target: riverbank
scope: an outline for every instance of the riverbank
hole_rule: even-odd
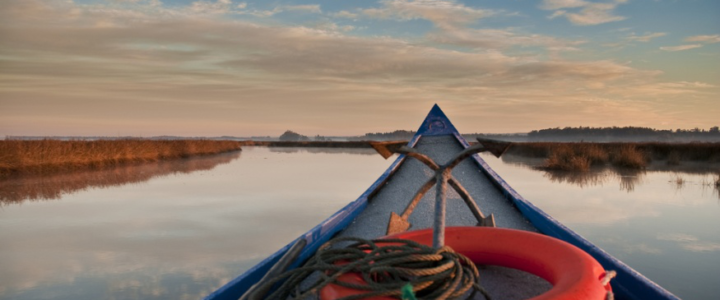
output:
[[[145,162],[151,162],[236,151],[241,149],[241,142],[221,140],[148,140],[138,139],[83,141],[77,140],[60,140],[46,139],[44,140],[0,140],[0,178],[6,178],[21,174],[47,174],[70,171],[96,169]]]
[[[585,142],[577,143],[549,142],[523,142],[521,143],[513,143],[508,153],[514,155],[533,158],[542,158],[546,161],[540,168],[551,170],[576,171],[588,171],[591,167],[610,166],[628,169],[641,170],[647,168],[651,162],[662,162],[670,166],[679,166],[684,163],[699,162],[720,163],[720,143],[633,143],[629,142],[617,143],[589,143]],[[369,141],[242,141],[242,145],[251,146],[284,147],[352,148],[370,148]]]
[[[610,165],[616,167],[640,170],[645,168],[652,162],[663,162],[670,166],[678,166],[686,162],[697,162],[720,163],[720,143],[560,143],[540,142],[538,143],[515,143],[508,152],[514,155],[536,158],[545,158],[545,163],[541,168],[552,170],[577,171],[588,171],[590,167]]]

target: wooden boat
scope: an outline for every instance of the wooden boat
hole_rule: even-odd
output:
[[[356,236],[369,239],[385,236],[391,213],[401,213],[416,192],[432,175],[423,164],[404,155],[400,155],[384,173],[358,198],[300,237],[209,295],[204,299],[213,300],[238,299],[283,258],[287,260],[287,252],[291,251],[300,253],[290,261],[290,268],[294,268],[314,254],[321,245],[338,236]],[[606,270],[614,270],[618,275],[610,282],[615,299],[679,299],[672,294],[557,221],[520,195],[484,161],[476,154],[453,169],[452,176],[463,185],[481,210],[487,215],[492,214],[494,225],[501,228],[510,228],[539,233],[571,244],[590,255]],[[437,161],[446,162],[457,153],[471,147],[436,104],[431,110],[414,136],[407,145]],[[526,273],[506,268],[486,269],[480,279],[487,278],[488,291],[497,299],[523,299],[536,296],[549,288],[548,283]],[[450,192],[446,204],[447,226],[477,226],[476,218],[459,198],[459,194]],[[434,206],[433,195],[427,194],[417,205],[412,215],[407,219],[412,225],[412,230],[432,227]]]

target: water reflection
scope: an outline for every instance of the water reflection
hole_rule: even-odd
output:
[[[21,203],[25,201],[34,201],[59,199],[65,194],[73,193],[91,188],[103,188],[147,181],[155,177],[165,176],[173,174],[210,170],[221,164],[225,164],[240,157],[240,151],[209,156],[197,157],[168,161],[151,162],[142,164],[113,167],[109,169],[85,171],[47,175],[37,175],[19,176],[15,178],[0,181],[0,205],[5,205]]]
[[[541,168],[544,160],[539,158],[530,158],[509,154],[501,157],[503,162],[510,165],[520,166],[542,172],[544,177],[554,183],[562,184],[566,183],[584,188],[598,186],[603,186],[612,182],[618,182],[620,191],[632,192],[643,183],[648,172],[661,172],[675,174],[669,181],[678,190],[682,189],[688,182],[680,174],[702,175],[709,176],[720,173],[717,165],[700,163],[686,163],[680,166],[671,166],[661,163],[651,164],[646,170],[638,170],[610,167],[595,167],[586,172],[579,172],[555,170],[548,170]],[[720,200],[720,187],[714,182],[718,181],[714,179],[706,179],[698,183],[704,189],[711,186]]]
[[[610,168],[596,168],[586,172],[550,172],[538,168],[544,160],[506,155],[500,160],[488,155],[482,155],[489,165],[522,195],[553,217],[614,256],[683,299],[716,299],[720,292],[717,280],[720,275],[720,238],[717,230],[720,226],[720,193],[717,182],[720,177],[719,163],[704,163],[682,162],[680,166],[670,166],[663,162],[655,162],[642,171],[635,171]]]
[[[376,151],[371,148],[337,148],[315,147],[268,147],[269,151],[275,153],[303,153],[326,154],[341,154],[364,155],[378,155]]]
[[[608,171],[594,172],[588,172],[580,173],[582,172],[559,171],[544,171],[543,176],[554,183],[566,183],[576,185],[580,187],[601,186],[615,177]]]
[[[214,158],[186,160],[176,165],[159,164],[108,175],[93,172],[68,181],[91,180],[106,188],[87,188],[46,194],[53,195],[60,193],[61,201],[31,201],[0,207],[0,299],[26,300],[55,299],[200,299],[308,230],[361,194],[391,163],[378,156],[317,154],[302,150],[289,153],[272,152],[266,147],[244,147],[240,159],[237,153]],[[143,183],[109,186],[109,182],[94,177],[125,178],[130,182]]]

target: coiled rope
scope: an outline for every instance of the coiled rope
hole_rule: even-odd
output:
[[[478,284],[479,274],[477,267],[467,257],[455,252],[447,246],[437,249],[408,240],[396,239],[368,240],[357,238],[345,237],[332,240],[322,246],[304,266],[285,272],[265,282],[262,287],[270,287],[284,280],[281,286],[263,299],[283,300],[290,299],[304,299],[313,295],[317,295],[319,290],[330,283],[362,291],[364,293],[340,298],[344,300],[350,300],[374,297],[393,296],[400,298],[404,286],[410,283],[416,299],[458,299],[471,290],[467,299],[471,299],[479,292],[487,299],[491,298],[484,289]],[[358,273],[368,285],[359,285],[337,280],[342,275],[348,273]],[[320,278],[305,290],[300,290],[301,283],[314,272],[320,273]],[[354,243],[346,247],[336,248],[331,246],[349,241]],[[258,299],[251,294],[249,299]]]

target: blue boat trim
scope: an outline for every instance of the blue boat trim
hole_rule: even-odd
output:
[[[477,155],[473,155],[474,160],[480,169],[491,181],[518,209],[538,230],[547,235],[566,241],[585,251],[596,259],[605,269],[617,271],[617,277],[611,281],[616,299],[640,300],[645,299],[679,299],[679,298],[642,275],[562,224],[522,197],[483,160]],[[306,239],[308,244],[290,269],[294,268],[314,254],[318,248],[340,231],[346,228],[367,206],[369,200],[399,168],[405,160],[405,155],[400,155],[384,173],[358,198],[300,237]],[[289,249],[296,241],[292,241],[281,249],[206,297],[205,300],[236,300],[266,273]],[[435,104],[412,139],[408,142],[408,146],[414,147],[422,136],[453,135],[466,149],[470,145],[459,133],[437,104]]]

